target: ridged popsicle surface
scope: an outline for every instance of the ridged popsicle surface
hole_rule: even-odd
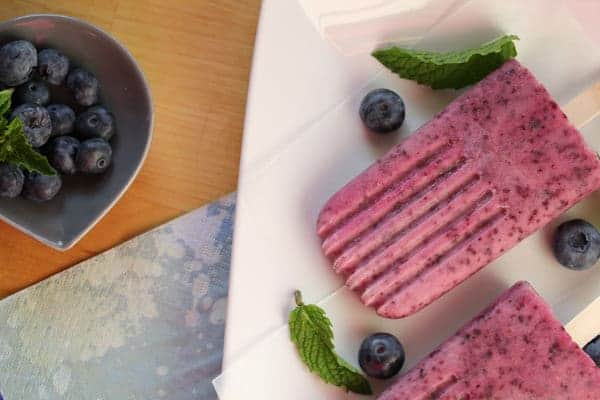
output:
[[[596,154],[586,147],[583,139],[545,89],[528,70],[515,60],[511,60],[454,101],[449,106],[339,191],[324,206],[319,216],[317,228],[325,255],[332,261],[334,270],[344,276],[349,287],[360,295],[362,301],[384,317],[399,318],[410,315],[431,303],[589,194],[600,187],[600,163]]]
[[[488,308],[395,382],[377,400],[473,400],[477,399],[502,400],[600,400],[600,370],[588,355],[581,350],[554,316],[550,308],[528,283],[520,282],[503,294]]]

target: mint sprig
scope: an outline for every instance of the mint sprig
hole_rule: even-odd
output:
[[[290,313],[289,320],[290,337],[297,349],[302,360],[310,371],[318,375],[326,382],[355,393],[368,395],[373,393],[370,385],[366,378],[353,367],[336,354],[334,350],[332,325],[323,309],[315,305],[307,305],[303,303],[300,291],[296,291],[295,296],[297,307]]]
[[[373,52],[372,55],[390,70],[396,73],[401,77],[429,86],[434,89],[450,88],[459,89],[477,82],[499,67],[506,61],[516,56],[517,52],[514,41],[520,39],[515,35],[506,35],[484,44],[479,47],[460,51],[441,53],[393,47]]]
[[[52,167],[45,156],[36,151],[30,144],[27,139],[24,132],[23,125],[20,119],[16,118],[9,122],[7,118],[7,114],[11,107],[11,98],[13,89],[0,91],[0,162],[10,163],[15,164],[24,169],[30,172],[36,172],[45,175],[56,175],[56,171]]]

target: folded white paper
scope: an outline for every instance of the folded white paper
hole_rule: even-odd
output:
[[[376,45],[389,42],[399,43],[405,46],[411,46],[422,38],[431,27],[458,8],[469,0],[315,0],[299,0],[308,17],[318,30],[324,36],[341,51],[346,54],[372,51]]]

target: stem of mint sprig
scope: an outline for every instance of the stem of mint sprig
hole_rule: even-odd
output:
[[[32,147],[29,142],[24,132],[23,124],[20,119],[16,118],[9,121],[8,114],[11,108],[11,102],[13,89],[0,90],[0,162],[15,164],[29,172],[35,172],[44,175],[57,175],[56,171],[50,164],[47,158]]]

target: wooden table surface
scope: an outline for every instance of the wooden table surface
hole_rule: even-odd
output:
[[[153,144],[143,169],[131,188],[103,220],[75,248],[63,253],[48,248],[0,221],[0,299],[143,232],[234,190],[236,185],[247,88],[256,28],[261,0],[3,0],[0,15],[2,20],[33,13],[58,13],[82,18],[111,33],[129,49],[140,64],[151,87],[155,105],[155,127]]]

